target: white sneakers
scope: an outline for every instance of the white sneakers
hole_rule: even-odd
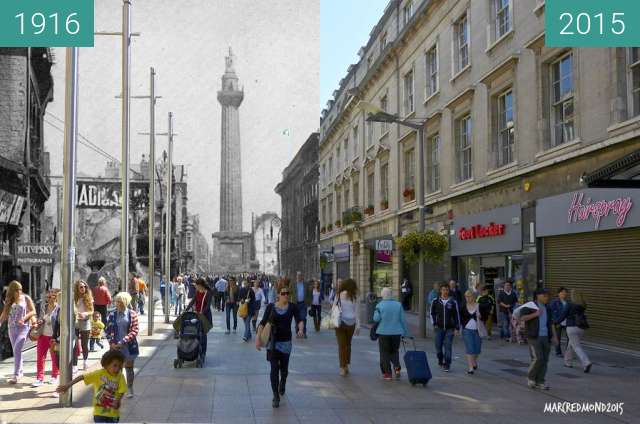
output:
[[[127,398],[133,398],[134,396],[134,394],[133,387],[129,387],[128,390],[127,394],[126,395]]]
[[[32,387],[36,388],[41,386],[45,383],[44,382],[43,380],[35,380],[31,387]]]
[[[88,365],[87,360],[84,360],[83,363],[83,370],[87,370],[88,369]]]

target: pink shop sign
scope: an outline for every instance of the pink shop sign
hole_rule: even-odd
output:
[[[611,200],[594,200],[591,196],[587,196],[582,192],[573,193],[573,197],[568,210],[568,223],[584,222],[593,221],[594,229],[598,231],[602,219],[614,215],[617,228],[623,228],[633,206],[633,201],[631,197],[621,197]]]

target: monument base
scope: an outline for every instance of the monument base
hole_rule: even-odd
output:
[[[230,274],[246,272],[251,272],[255,270],[255,265],[251,259],[251,245],[252,241],[250,233],[242,232],[217,232],[212,234],[213,240],[213,252],[214,256],[213,267],[214,274]]]

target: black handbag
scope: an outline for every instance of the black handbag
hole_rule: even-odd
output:
[[[576,314],[575,319],[575,323],[577,327],[584,330],[589,328],[589,326],[586,315],[583,313],[579,313],[581,314]]]
[[[377,333],[377,330],[379,326],[380,322],[380,321],[376,322],[375,322],[370,329],[370,333],[369,336],[372,341],[374,341],[378,340],[379,336]],[[376,307],[376,311],[378,310]]]

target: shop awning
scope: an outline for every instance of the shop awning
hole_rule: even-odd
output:
[[[582,180],[588,187],[615,188],[640,188],[640,149],[639,149],[600,168],[588,174],[583,175]]]

